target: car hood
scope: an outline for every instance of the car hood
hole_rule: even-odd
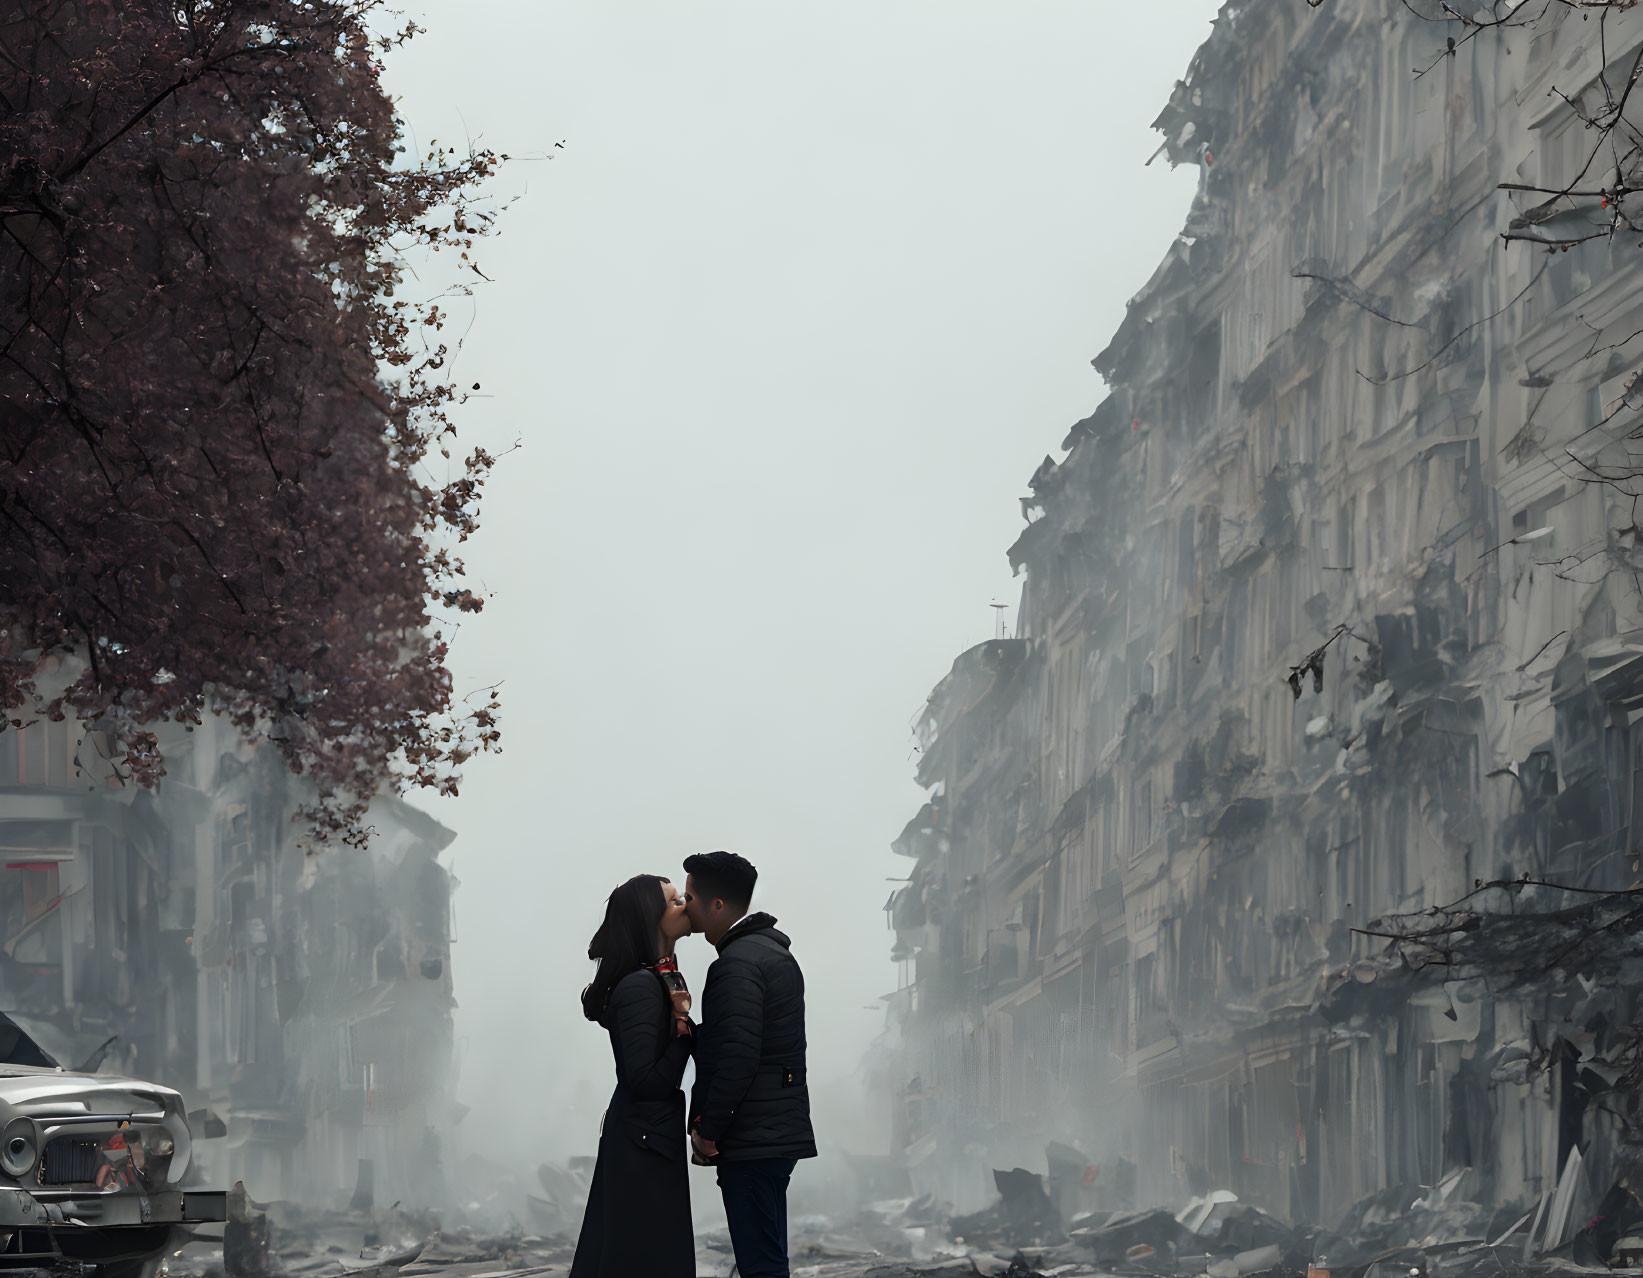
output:
[[[150,1082],[113,1075],[87,1074],[63,1070],[0,1065],[0,1103],[29,1115],[182,1113],[182,1095],[173,1089]]]

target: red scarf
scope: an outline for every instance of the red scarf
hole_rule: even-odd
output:
[[[660,959],[656,964],[652,965],[652,969],[660,974],[670,993],[674,1007],[675,1015],[681,1017],[687,1016],[692,1006],[692,997],[684,977],[679,971],[676,957],[671,954]]]

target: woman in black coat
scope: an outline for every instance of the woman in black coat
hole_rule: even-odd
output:
[[[584,1013],[609,1031],[618,1081],[602,1123],[596,1168],[569,1278],[695,1278],[695,1252],[689,1198],[684,1096],[680,1083],[694,1044],[694,1027],[688,1018],[690,995],[673,959],[674,942],[691,931],[681,893],[660,876],[638,875],[618,887],[608,899],[605,920],[590,944],[588,955],[599,963],[595,978],[582,995]]]

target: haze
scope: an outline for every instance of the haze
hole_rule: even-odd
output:
[[[584,950],[610,887],[634,872],[674,873],[690,851],[731,847],[761,867],[758,905],[778,915],[806,969],[819,1134],[829,1148],[884,1151],[887,1129],[856,1078],[896,980],[882,908],[903,863],[886,846],[919,804],[908,721],[961,649],[993,633],[995,604],[1018,598],[1001,550],[1016,536],[1026,476],[1103,394],[1089,363],[1181,224],[1196,174],[1143,164],[1160,140],[1148,127],[1209,28],[1211,0],[1144,6],[1113,3],[460,3],[409,7],[428,33],[391,57],[388,76],[422,149],[475,139],[516,156],[496,185],[502,198],[519,195],[479,259],[487,275],[457,368],[483,394],[461,409],[462,447],[524,445],[499,464],[467,562],[490,598],[453,653],[462,692],[502,681],[506,753],[471,764],[461,798],[430,807],[459,834],[448,856],[460,880],[456,961],[464,1149],[527,1173],[542,1159],[591,1152],[612,1077],[606,1037],[581,1019],[575,997],[590,973]],[[698,990],[711,954],[692,939],[680,959]]]

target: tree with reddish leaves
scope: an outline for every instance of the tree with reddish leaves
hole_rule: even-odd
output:
[[[424,785],[454,794],[462,760],[497,743],[494,698],[474,711],[454,701],[439,617],[479,610],[453,549],[474,530],[478,495],[492,458],[475,450],[448,485],[427,477],[430,451],[449,457],[451,386],[443,298],[408,300],[401,251],[448,248],[477,276],[468,253],[492,222],[476,190],[501,157],[485,151],[431,153],[406,166],[395,111],[380,82],[381,56],[415,29],[380,35],[369,0],[0,0],[0,697],[15,727],[30,715],[75,716],[108,734],[132,781],[154,786],[165,773],[152,727],[215,712],[272,741],[319,795],[308,814],[320,835],[360,836],[359,817],[373,792]],[[38,673],[66,662],[77,678],[48,687]]]

